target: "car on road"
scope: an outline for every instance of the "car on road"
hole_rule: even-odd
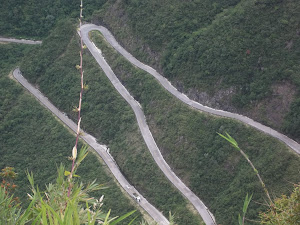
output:
[[[141,200],[140,196],[135,193],[133,193],[133,198],[138,202],[142,201]]]

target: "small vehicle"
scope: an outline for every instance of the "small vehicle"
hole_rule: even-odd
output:
[[[133,193],[133,195],[134,199],[138,202],[142,201],[141,200],[140,196],[135,193]]]

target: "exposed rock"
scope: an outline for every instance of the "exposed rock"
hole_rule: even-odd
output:
[[[181,82],[177,81],[173,83],[179,91],[182,92],[186,93],[187,96],[193,100],[198,102],[206,106],[212,107],[213,108],[220,109],[233,112],[237,112],[237,109],[233,106],[232,105],[231,100],[234,94],[236,94],[236,88],[232,87],[225,89],[220,89],[213,94],[211,95],[206,92],[202,91],[202,92],[198,90],[193,88],[191,89],[185,90],[183,85]]]
[[[247,110],[241,111],[241,113],[255,120],[262,122],[275,128],[276,129],[280,129],[285,116],[289,110],[291,104],[296,94],[296,90],[297,90],[296,86],[287,81],[279,83],[273,84],[271,88],[272,92],[272,96],[255,103],[251,108]]]

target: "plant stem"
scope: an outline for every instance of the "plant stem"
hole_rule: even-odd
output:
[[[77,149],[80,133],[81,112],[82,98],[84,88],[83,81],[83,43],[81,29],[82,23],[82,19],[83,1],[81,0],[80,9],[80,16],[79,20],[80,22],[79,26],[80,40],[80,68],[81,82],[81,86],[79,102],[78,107],[78,120],[77,129],[75,146],[74,147],[77,154]],[[71,171],[69,177],[69,183],[70,181],[68,192],[68,197],[70,196],[71,190],[71,181],[72,177],[75,167],[75,163],[76,157],[73,156],[72,161],[72,166]]]
[[[268,191],[263,181],[258,172],[258,171],[248,157],[244,152],[242,149],[239,149],[241,154],[244,156],[256,174],[268,198],[271,205],[273,205],[273,203]]]

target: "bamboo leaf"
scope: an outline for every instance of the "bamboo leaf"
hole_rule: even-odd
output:
[[[34,225],[40,220],[42,212],[40,212],[32,223],[31,225]]]
[[[133,219],[132,219],[128,225],[130,225],[139,217],[137,216]]]
[[[44,205],[44,203],[41,207],[43,225],[47,225],[48,223],[47,222],[47,218],[46,209]]]
[[[243,225],[243,221],[239,213],[238,219],[239,225]]]
[[[234,138],[233,138],[226,132],[225,131],[226,135],[227,136],[222,135],[221,133],[217,133],[217,134],[226,140],[230,143],[231,143],[233,147],[240,151],[240,149],[237,142],[236,142]]]
[[[111,210],[109,210],[105,218],[104,223],[105,224],[107,225],[108,224],[108,220]]]
[[[55,224],[60,223],[58,224],[63,224],[63,222],[59,216],[53,209],[51,206],[47,205],[46,206],[48,209],[49,210],[51,211],[53,216],[54,216],[55,222]]]
[[[249,197],[248,198],[248,193],[245,198],[243,209],[244,216],[246,214],[249,204],[252,198],[253,194]]]
[[[30,213],[32,207],[35,202],[35,199],[32,199],[31,202],[27,208],[24,214],[20,217],[16,223],[17,224],[24,224],[26,221]]]
[[[110,223],[110,225],[114,225],[128,217],[133,214],[136,210],[129,212],[120,217],[116,220]]]

